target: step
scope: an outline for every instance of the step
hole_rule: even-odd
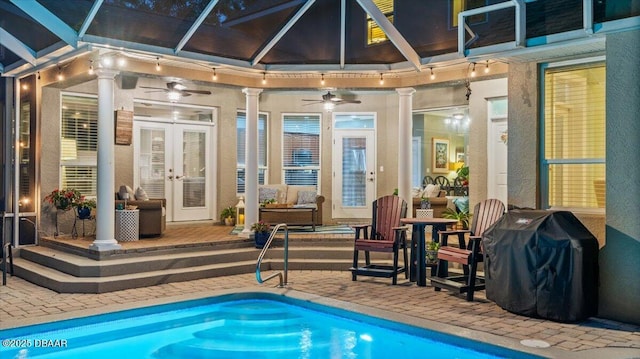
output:
[[[226,263],[238,261],[256,261],[259,251],[253,247],[244,248],[215,250],[211,249],[194,252],[190,251],[172,254],[163,254],[149,255],[144,257],[130,256],[104,261],[95,260],[47,247],[36,246],[21,249],[20,257],[38,264],[56,269],[67,274],[77,277],[101,277],[123,275],[141,272],[183,268],[218,263]]]
[[[205,278],[249,273],[255,270],[255,261],[243,261],[231,263],[223,263],[181,268],[170,269],[104,277],[76,277],[59,271],[21,258],[15,258],[14,263],[15,275],[36,284],[53,290],[60,293],[102,293],[120,290],[150,286],[174,282],[186,281]]]

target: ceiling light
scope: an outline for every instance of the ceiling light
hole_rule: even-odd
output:
[[[433,67],[430,67],[430,79],[433,80],[434,80],[436,76],[435,75],[433,71]]]
[[[120,57],[117,59],[117,63],[119,67],[121,67],[125,65],[126,63],[126,61],[124,57]]]
[[[384,74],[380,73],[380,78],[379,82],[381,86],[382,85],[384,84],[384,80],[383,75]]]
[[[159,57],[157,57],[156,68],[155,66],[156,71],[160,71],[161,69],[161,67],[159,61]]]
[[[335,107],[335,104],[332,102],[329,101],[324,103],[324,109],[328,111],[332,111]]]
[[[216,68],[214,68],[216,67],[212,68],[213,72],[212,79],[213,81],[217,81],[217,79]]]
[[[61,67],[59,65],[58,67],[58,72],[57,77],[58,81],[60,81],[64,80],[64,76],[63,76]]]
[[[490,72],[489,65],[489,60],[486,61],[486,66],[484,70],[485,73],[489,73]]]
[[[454,115],[453,113],[453,118],[457,119],[458,120],[462,119],[464,118],[464,114],[460,113],[455,113]]]
[[[180,92],[172,90],[167,93],[167,97],[170,102],[175,102],[179,101],[181,97]]]
[[[263,85],[266,84],[267,80],[266,82],[266,72],[263,72],[262,83]]]
[[[325,85],[325,83],[324,74],[321,74],[321,85]]]
[[[475,67],[476,63],[475,62],[471,64],[474,66],[472,68],[471,77],[475,77],[476,76],[476,72]]]

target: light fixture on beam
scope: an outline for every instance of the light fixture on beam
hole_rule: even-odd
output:
[[[213,81],[217,81],[218,77],[217,78],[216,68],[214,67],[212,68],[213,72],[212,79]]]
[[[324,87],[325,83],[324,74],[321,74],[321,85],[323,85]]]
[[[155,66],[156,71],[159,71],[157,72],[161,71],[161,67],[159,61],[159,57],[157,57],[156,60],[157,60],[156,63],[156,68]]]
[[[472,65],[471,77],[475,77],[476,76],[476,72],[475,68],[476,64],[477,63],[473,62]]]
[[[59,65],[58,67],[58,71],[57,76],[58,81],[60,81],[64,80],[64,75],[62,73],[62,69]]]
[[[436,78],[436,77],[433,71],[433,67],[430,67],[430,79],[433,80]]]
[[[93,75],[94,73],[93,60],[90,60],[90,64],[88,72],[89,75]]]
[[[383,75],[381,72],[380,75],[379,84],[382,85],[384,84],[384,80]]]
[[[489,65],[489,60],[487,60],[486,63],[485,70],[484,68],[484,73],[488,73],[490,72]]]
[[[263,85],[266,84],[267,80],[266,82],[266,72],[263,72],[262,83]]]

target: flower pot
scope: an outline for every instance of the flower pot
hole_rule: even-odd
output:
[[[437,256],[438,250],[426,250],[426,263],[429,264],[436,264],[438,259],[437,260]]]
[[[68,199],[64,198],[59,198],[61,199],[56,200],[54,204],[57,209],[63,210],[67,210],[70,206],[70,202]]]
[[[229,226],[233,226],[235,223],[235,222],[233,217],[228,217],[224,219],[224,221],[225,225]]]
[[[270,233],[268,232],[256,232],[254,233],[255,247],[258,248],[263,248],[267,241],[269,237]]]
[[[78,218],[83,220],[88,219],[91,217],[91,208],[87,207],[79,207],[77,208]]]

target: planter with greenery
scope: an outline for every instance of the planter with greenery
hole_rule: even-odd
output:
[[[234,207],[230,206],[223,209],[220,215],[220,221],[226,225],[230,226],[235,224],[236,209]]]
[[[437,254],[440,247],[440,243],[432,241],[427,243],[426,256],[426,263],[429,264],[436,264],[437,262]]]
[[[270,235],[270,229],[271,229],[269,224],[262,221],[255,223],[251,226],[251,230],[254,231],[254,239],[256,248],[263,248],[267,241]]]
[[[73,204],[76,207],[77,213],[79,219],[87,219],[91,218],[91,211],[96,208],[96,203],[95,199],[86,199],[83,195],[78,201]]]
[[[469,222],[471,215],[466,211],[458,211],[448,208],[442,213],[442,217],[448,219],[453,219],[458,222],[454,225],[454,230],[465,230],[469,228]]]

